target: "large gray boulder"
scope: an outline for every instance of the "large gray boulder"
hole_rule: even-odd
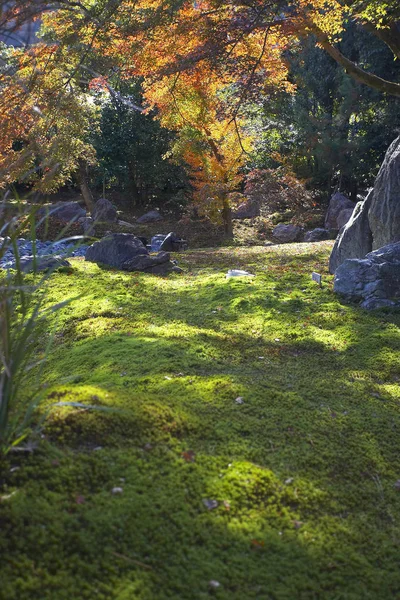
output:
[[[389,148],[375,182],[373,193],[373,198],[368,213],[369,225],[372,232],[373,244],[372,249],[380,248],[385,245],[400,240],[400,136],[392,144]]]
[[[340,229],[338,222],[338,218],[342,211],[347,210],[354,210],[355,204],[345,196],[337,191],[331,198],[328,209],[325,219],[325,228],[329,230],[330,229]]]
[[[337,218],[337,226],[339,230],[347,224],[351,217],[354,211],[355,205],[351,208],[342,210],[339,214]]]
[[[143,244],[141,240],[132,234],[125,234],[115,233],[105,237],[88,248],[85,256],[85,260],[128,271],[138,271],[156,274],[164,274],[174,271],[180,271],[170,260],[169,254],[165,252],[160,252],[156,255],[150,255],[147,249]]]
[[[361,307],[370,309],[391,306],[400,306],[400,241],[383,247],[375,251],[368,253],[363,259],[347,259],[336,269],[334,283],[334,291],[346,299],[361,302]]]
[[[291,224],[279,224],[273,229],[272,235],[278,243],[288,243],[298,241],[302,238],[303,234],[303,229],[299,226]]]
[[[137,223],[142,224],[160,221],[164,219],[158,210],[153,210],[146,213],[137,219]]]
[[[372,198],[372,190],[364,201],[358,203],[355,208],[350,219],[341,231],[335,242],[329,261],[329,269],[331,273],[335,273],[336,269],[348,258],[363,258],[366,254],[372,250],[372,233],[369,226],[368,215],[368,211]]]
[[[78,202],[63,202],[52,205],[44,206],[38,211],[38,215],[39,219],[47,217],[53,218],[62,223],[66,224],[72,221],[77,221],[82,218],[86,218],[86,210],[81,207]]]
[[[332,274],[344,260],[352,258],[362,258],[371,251],[386,245],[400,240],[400,136],[392,144],[388,150],[375,182],[374,187],[363,202],[357,204],[356,208],[350,220],[340,233],[333,249],[330,261],[330,270]]]
[[[117,211],[111,202],[105,198],[101,198],[96,202],[92,211],[92,218],[94,222],[109,223],[114,223],[118,221]]]

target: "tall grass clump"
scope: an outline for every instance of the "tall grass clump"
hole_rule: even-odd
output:
[[[8,454],[12,449],[21,448],[22,442],[26,442],[33,430],[36,410],[44,395],[42,372],[52,339],[50,334],[43,350],[44,328],[47,317],[64,306],[71,300],[45,308],[47,283],[54,269],[39,272],[36,245],[36,229],[42,223],[37,218],[37,207],[24,208],[22,202],[18,203],[18,215],[6,217],[9,206],[5,200],[0,207],[0,215],[3,214],[3,224],[0,228],[0,261],[9,249],[13,249],[15,264],[14,269],[0,271],[0,457]],[[26,275],[19,251],[18,240],[28,229],[32,243],[32,265],[33,275]]]

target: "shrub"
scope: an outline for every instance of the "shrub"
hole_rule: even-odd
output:
[[[276,169],[253,169],[246,177],[244,192],[251,202],[256,202],[260,208],[261,215],[266,216],[272,213],[280,212],[288,210],[294,211],[307,210],[313,207],[314,203],[311,193],[306,190],[304,183],[298,180],[293,173],[283,168]]]

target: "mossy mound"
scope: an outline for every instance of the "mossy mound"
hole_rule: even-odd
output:
[[[50,414],[39,449],[29,456],[12,455],[1,466],[0,511],[0,600],[197,600],[213,597],[223,600],[339,600],[385,600],[399,597],[400,493],[395,485],[400,476],[399,440],[400,420],[400,313],[385,311],[368,313],[353,306],[342,306],[332,292],[332,279],[326,268],[331,242],[274,247],[189,251],[177,257],[186,273],[166,278],[107,270],[75,258],[73,275],[53,274],[48,304],[83,292],[83,296],[57,313],[57,336],[45,371],[48,393],[43,412],[59,399],[118,409],[110,412],[57,407]],[[255,279],[224,279],[228,268],[246,269],[256,274]],[[312,270],[323,273],[323,289],[310,280]]]

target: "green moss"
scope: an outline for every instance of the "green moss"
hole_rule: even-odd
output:
[[[399,313],[380,311],[372,313],[338,303],[326,265],[330,242],[273,248],[224,249],[189,252],[179,257],[185,275],[165,278],[107,270],[75,259],[73,274],[57,273],[52,280],[48,304],[83,293],[56,316],[57,334],[45,372],[48,389],[42,413],[61,400],[115,408],[115,413],[56,406],[49,415],[40,448],[30,456],[13,455],[1,467],[0,510],[1,600],[42,600],[85,599],[145,600],[221,598],[225,600],[270,599],[383,599],[399,597],[400,492],[393,485],[400,477],[398,444],[400,423]],[[227,268],[245,268],[258,275],[253,279],[225,280]],[[313,269],[323,273],[324,282],[322,290],[310,280]],[[203,500],[215,500],[219,504],[209,511]],[[211,579],[220,582],[218,589],[209,588]],[[123,493],[111,493],[114,487],[122,487]]]

